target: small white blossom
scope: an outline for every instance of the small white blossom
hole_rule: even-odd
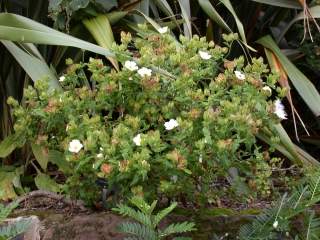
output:
[[[199,163],[202,163],[203,161],[202,153],[201,155],[200,153],[199,159]]]
[[[134,79],[131,77],[127,78],[131,81]]]
[[[234,71],[235,75],[236,75],[237,79],[241,80],[245,80],[246,76],[245,78],[245,74],[240,71]]]
[[[64,82],[65,80],[65,76],[61,76],[59,79],[59,82]]]
[[[173,175],[171,178],[171,181],[174,183],[176,183],[178,179],[178,176],[177,175]]]
[[[103,154],[101,153],[100,153],[96,155],[98,159],[99,158],[103,158]]]
[[[138,70],[138,66],[137,66],[136,62],[132,61],[126,61],[124,65],[124,67],[131,71],[135,71]]]
[[[133,143],[134,142],[136,146],[141,146],[141,134],[137,134],[133,139]]]
[[[273,224],[273,228],[275,228],[275,230],[278,226],[278,221],[276,220]]]
[[[169,121],[164,123],[165,129],[167,130],[171,130],[179,126],[178,122],[174,119],[170,119]]]
[[[144,67],[142,67],[142,68],[138,70],[138,74],[142,77],[150,76],[148,77],[150,77],[152,73],[152,70]]]
[[[72,140],[69,144],[69,151],[73,153],[78,153],[83,147],[83,146],[79,140],[76,139]]]
[[[160,34],[163,34],[167,32],[168,31],[168,27],[166,25],[165,27],[159,28],[158,31]]]
[[[208,60],[213,56],[207,52],[203,51],[199,51],[199,54],[201,58],[205,60]]]
[[[98,149],[101,151],[105,150],[101,147]]]
[[[272,91],[270,87],[268,86],[264,86],[262,89],[262,90],[267,91],[271,93],[272,93]]]
[[[286,113],[283,105],[279,99],[277,99],[274,104],[274,109],[275,107],[274,113],[281,119],[287,119],[287,115]]]

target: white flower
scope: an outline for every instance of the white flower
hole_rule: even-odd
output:
[[[59,78],[59,82],[63,82],[65,80],[65,76],[62,76]]]
[[[241,80],[245,80],[246,76],[245,78],[245,74],[240,71],[234,71],[235,75],[236,75],[237,79]]]
[[[163,34],[167,32],[168,31],[168,27],[166,25],[165,27],[159,28],[158,31],[160,34]]]
[[[213,56],[211,55],[207,52],[203,51],[199,51],[199,54],[201,58],[205,60],[208,60]]]
[[[177,175],[173,175],[171,178],[171,181],[174,183],[176,183],[178,179],[178,176]]]
[[[141,134],[137,134],[133,139],[133,143],[134,142],[136,146],[141,146]]]
[[[203,161],[202,153],[201,155],[200,153],[199,159],[199,163],[202,163]]]
[[[127,78],[131,81],[134,79],[131,77]]]
[[[275,228],[275,230],[278,226],[278,221],[276,220],[273,224],[273,228]]]
[[[179,126],[178,122],[174,119],[170,119],[169,121],[164,123],[165,128],[166,130],[170,130],[174,129],[174,128]]]
[[[142,67],[142,68],[138,70],[138,74],[142,77],[149,76],[150,77],[152,73],[152,70],[144,67]]]
[[[79,140],[76,139],[72,140],[69,144],[69,151],[73,153],[78,153],[83,147],[83,146]]]
[[[132,61],[126,61],[124,65],[124,67],[131,71],[135,71],[138,70],[138,66],[137,66],[136,62]]]
[[[96,155],[98,159],[99,158],[103,158],[103,154],[101,153],[100,153]]]
[[[270,87],[269,86],[265,86],[261,89],[264,91],[267,91],[271,93],[272,93],[272,91]]]
[[[277,99],[274,104],[274,109],[275,107],[274,113],[281,119],[287,119],[287,115],[284,109],[284,107],[280,100],[278,99]]]
[[[98,149],[101,151],[105,150],[101,147]]]

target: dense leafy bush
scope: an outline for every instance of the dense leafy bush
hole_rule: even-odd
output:
[[[14,108],[16,135],[45,149],[61,151],[73,170],[67,174],[66,190],[79,196],[90,200],[96,176],[107,178],[110,184],[116,187],[119,194],[129,197],[132,193],[152,197],[163,194],[170,197],[186,197],[198,201],[202,199],[210,201],[227,191],[255,196],[269,194],[271,185],[270,179],[272,159],[266,146],[262,147],[257,141],[256,135],[263,127],[273,131],[273,125],[286,117],[280,100],[270,100],[271,95],[284,95],[283,90],[274,86],[278,76],[269,73],[262,59],[253,59],[251,64],[245,65],[243,57],[227,61],[228,49],[238,35],[223,36],[227,47],[221,47],[196,36],[189,40],[182,36],[178,42],[164,27],[157,34],[142,26],[144,32],[141,38],[132,39],[130,34],[122,34],[122,44],[112,48],[123,65],[122,71],[117,72],[104,65],[101,59],[90,59],[89,63],[73,63],[71,59],[66,62],[69,66],[65,76],[61,76],[60,81],[64,91],[49,91],[45,80],[36,82],[35,87],[28,87],[25,91],[26,107],[22,107],[13,99],[7,100]],[[224,187],[230,185],[229,190]]]

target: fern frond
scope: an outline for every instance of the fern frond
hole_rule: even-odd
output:
[[[151,206],[146,203],[142,197],[138,196],[135,196],[130,199],[130,202],[135,206],[141,211],[146,214],[150,216],[152,213],[157,203],[156,199],[151,205]]]
[[[177,205],[176,201],[175,203],[174,201],[170,206],[162,210],[154,216],[152,223],[154,227],[158,225],[163,218],[167,216],[170,212],[172,212]]]
[[[151,222],[150,217],[143,213],[144,212],[136,211],[136,210],[132,208],[127,206],[127,205],[120,204],[116,207],[118,208],[113,208],[112,210],[119,213],[119,214],[123,216],[127,216],[134,219],[142,224],[152,228],[153,226]]]
[[[195,225],[194,223],[187,222],[184,222],[180,223],[175,223],[168,226],[167,228],[160,232],[160,236],[163,237],[173,234],[180,233],[188,232],[196,230]]]
[[[6,226],[1,227],[0,230],[0,239],[10,239],[26,231],[26,230],[30,225],[31,223],[26,219],[21,219],[21,220]]]
[[[308,223],[307,229],[305,234],[304,232],[302,238],[308,240],[318,240],[320,235],[320,220],[319,218],[315,218],[315,214],[313,211],[309,216],[307,225]]]
[[[118,230],[123,233],[134,235],[139,239],[144,240],[157,240],[157,235],[155,231],[149,227],[143,225],[139,223],[131,222],[123,222],[125,223],[121,223],[118,227]]]
[[[5,206],[2,204],[0,204],[0,223],[7,218],[14,209],[19,205],[18,202],[13,202],[9,204],[10,205]]]

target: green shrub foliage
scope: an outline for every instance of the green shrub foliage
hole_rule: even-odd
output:
[[[59,78],[64,91],[48,91],[47,81],[37,81],[34,87],[29,86],[25,91],[25,108],[12,99],[7,100],[14,107],[15,131],[27,141],[35,143],[48,150],[61,151],[64,155],[67,163],[72,166],[72,171],[67,173],[66,189],[85,198],[93,191],[94,180],[98,177],[108,178],[109,184],[117,186],[118,193],[127,197],[133,194],[141,194],[149,198],[162,194],[171,197],[179,197],[208,200],[212,196],[224,194],[228,191],[240,194],[249,194],[253,196],[270,194],[270,179],[271,171],[268,146],[260,146],[255,135],[263,128],[273,131],[272,126],[285,117],[281,103],[275,104],[275,100],[284,95],[284,91],[274,86],[278,75],[270,74],[262,59],[252,59],[251,64],[245,65],[244,57],[228,60],[229,48],[238,35],[224,36],[226,47],[221,47],[196,36],[189,40],[182,36],[177,40],[169,32],[160,34],[149,30],[142,25],[143,34],[139,37],[132,39],[131,35],[122,33],[121,45],[114,45],[113,49],[122,65],[122,70],[118,72],[109,68],[99,59],[90,59],[88,63],[77,63],[67,60],[68,67],[65,75]]]

